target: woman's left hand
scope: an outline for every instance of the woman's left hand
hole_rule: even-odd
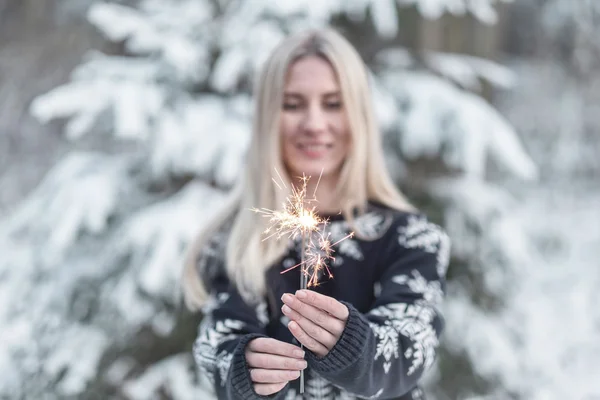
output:
[[[308,349],[320,357],[327,355],[340,338],[345,327],[349,312],[347,307],[335,299],[310,290],[298,290],[295,295],[287,293],[282,296],[283,303],[282,311],[291,320],[287,326],[296,339]]]

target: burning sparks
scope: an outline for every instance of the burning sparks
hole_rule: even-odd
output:
[[[307,183],[310,177],[302,176],[302,184],[300,188],[292,187],[292,192],[284,204],[283,211],[277,211],[266,209],[253,209],[254,212],[260,213],[269,218],[270,227],[266,229],[265,234],[269,235],[264,240],[270,239],[275,236],[279,239],[284,236],[294,239],[300,235],[304,235],[318,230],[318,226],[326,222],[315,213],[315,206],[308,208],[307,205],[316,202],[316,198],[306,199]],[[285,183],[280,177],[282,183],[286,188]],[[273,181],[280,187],[275,180]]]
[[[291,194],[283,205],[283,211],[278,211],[266,209],[253,209],[253,211],[262,214],[269,219],[269,226],[265,231],[266,236],[264,241],[273,237],[280,238],[286,236],[292,240],[302,236],[301,262],[281,272],[284,273],[301,266],[301,289],[319,285],[318,279],[322,272],[326,271],[329,278],[333,276],[327,264],[334,260],[333,253],[333,247],[342,241],[353,236],[353,232],[332,244],[328,236],[324,232],[329,220],[320,217],[316,212],[316,208],[313,204],[317,201],[314,195],[316,188],[311,198],[307,198],[307,184],[310,178],[302,175],[300,187],[291,187]],[[284,181],[277,172],[282,185],[287,188]],[[273,179],[274,183],[281,189],[280,185]],[[319,175],[318,187],[321,177]]]
[[[311,236],[316,236],[316,240],[309,239],[305,247],[303,245],[304,258],[302,262],[283,271],[284,273],[299,266],[303,266],[302,273],[306,280],[306,284],[302,287],[309,287],[318,286],[318,280],[322,271],[326,271],[329,278],[334,278],[328,266],[329,261],[333,262],[335,259],[332,254],[334,251],[332,247],[344,240],[353,236],[353,233],[351,233],[335,243],[331,244],[328,233],[325,237],[322,231],[317,231]],[[327,222],[323,223],[325,227]]]

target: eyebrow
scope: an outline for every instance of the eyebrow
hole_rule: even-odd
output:
[[[284,92],[284,96],[286,97],[303,98],[304,96],[302,94],[294,92]],[[327,92],[322,95],[323,97],[327,97],[340,96],[342,92],[338,91],[333,91],[331,92]]]

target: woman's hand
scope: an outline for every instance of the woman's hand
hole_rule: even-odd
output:
[[[304,359],[304,351],[297,346],[274,339],[270,338],[257,338],[250,341],[246,347],[245,354],[246,361],[250,368],[250,374],[256,393],[264,396],[279,392],[289,381],[297,379],[300,375],[300,371],[307,367],[307,363]]]
[[[349,312],[347,307],[335,299],[310,290],[300,290],[294,295],[287,293],[282,296],[284,304],[282,308],[283,313],[290,318],[288,327],[295,338],[307,348],[320,357],[327,355],[339,339],[345,327]]]

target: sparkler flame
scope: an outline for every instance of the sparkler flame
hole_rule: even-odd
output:
[[[293,240],[302,235],[301,262],[281,272],[282,274],[301,266],[301,289],[318,285],[321,271],[326,271],[329,278],[334,278],[327,264],[334,261],[333,252],[333,247],[342,241],[353,236],[353,232],[332,244],[329,238],[329,234],[325,234],[325,230],[329,221],[316,213],[316,208],[313,204],[317,201],[314,195],[321,178],[321,174],[312,197],[307,199],[307,186],[310,176],[303,175],[300,179],[302,185],[292,186],[290,195],[283,205],[283,211],[272,210],[263,208],[259,209],[254,208],[253,211],[261,214],[269,219],[269,225],[265,232],[266,237],[262,240],[267,240],[273,237],[280,238],[286,236]],[[283,186],[287,188],[287,186],[277,171],[276,171]],[[281,189],[280,185],[273,179],[274,183]]]

